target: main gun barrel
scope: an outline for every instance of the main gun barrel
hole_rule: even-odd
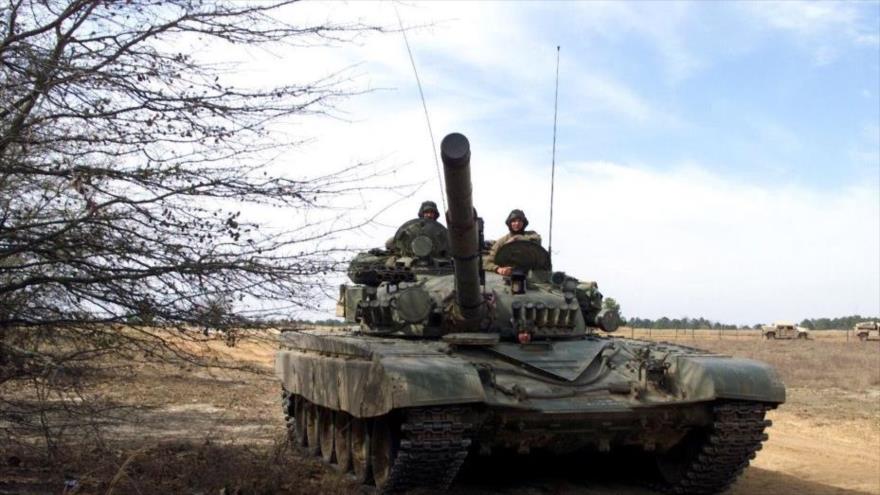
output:
[[[468,322],[475,322],[479,320],[482,301],[479,272],[480,252],[478,226],[472,199],[472,189],[470,173],[470,146],[466,137],[458,133],[453,133],[446,136],[441,143],[441,158],[443,162],[447,196],[449,206],[446,219],[449,233],[450,249],[454,262],[456,302],[463,319]]]

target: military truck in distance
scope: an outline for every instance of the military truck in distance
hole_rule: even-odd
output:
[[[776,322],[771,325],[762,325],[762,334],[764,338],[768,340],[773,339],[809,339],[809,330],[803,327],[797,326],[792,323],[784,322]]]
[[[767,439],[765,413],[785,401],[785,389],[774,369],[764,363],[712,353],[679,345],[598,335],[598,328],[612,333],[620,323],[615,311],[604,309],[598,286],[553,269],[548,252],[536,242],[514,241],[497,250],[496,263],[515,268],[509,277],[481,270],[481,223],[474,209],[470,176],[470,144],[462,134],[449,134],[441,143],[448,203],[446,228],[432,221],[407,222],[394,237],[394,251],[378,249],[357,256],[348,270],[353,283],[341,286],[338,310],[354,327],[348,330],[317,329],[282,333],[274,369],[282,384],[283,410],[292,444],[387,494],[422,487],[447,489],[468,456],[539,450],[555,454],[634,449],[645,453],[652,464],[652,484],[669,493],[702,494],[721,492],[731,485]]]
[[[857,323],[854,327],[854,333],[861,341],[865,341],[877,339],[880,339],[880,322],[876,321],[871,321],[869,322],[863,322]]]

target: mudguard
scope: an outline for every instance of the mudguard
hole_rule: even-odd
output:
[[[286,348],[276,354],[275,372],[287,391],[300,395],[316,404],[336,410],[343,410],[356,417],[375,417],[398,408],[478,402],[486,400],[479,376],[474,367],[462,359],[440,352],[436,347],[419,342],[394,344],[385,339],[352,340],[292,332],[285,336]]]
[[[698,401],[720,399],[746,400],[777,404],[785,402],[785,388],[776,371],[767,364],[749,359],[714,356],[680,356],[675,360],[675,365],[670,368],[670,373],[679,390],[687,401]]]

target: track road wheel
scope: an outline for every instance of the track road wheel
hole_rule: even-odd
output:
[[[318,427],[319,419],[318,409],[313,403],[306,403],[304,406],[304,410],[306,433],[306,450],[309,455],[315,456],[320,455],[320,451],[321,445],[319,439]]]
[[[326,463],[330,463],[334,461],[334,423],[333,419],[334,415],[333,411],[327,408],[318,407],[318,435],[322,458]]]
[[[398,453],[400,443],[399,426],[392,421],[387,415],[376,419],[373,423],[370,439],[371,443],[370,454],[370,459],[375,485],[380,492],[391,487],[387,486],[391,475],[392,468]]]
[[[286,390],[282,390],[282,405],[287,433],[290,443],[295,450],[301,451],[302,447],[302,442],[304,438],[304,433],[301,428],[301,411],[297,411],[297,406],[301,401],[298,396],[291,394]]]
[[[304,408],[305,402],[300,396],[295,395],[291,395],[291,403],[293,414],[293,421],[291,439],[295,448],[301,452],[305,452],[305,448],[307,444],[305,414]]]
[[[295,445],[296,441],[294,423],[295,423],[294,404],[294,397],[286,389],[282,389],[282,411],[284,416],[285,424],[289,439],[291,444]]]
[[[369,481],[370,469],[370,457],[369,453],[370,441],[370,436],[369,425],[366,420],[359,418],[353,418],[350,424],[351,458],[352,470],[357,481],[361,483],[366,483]]]
[[[334,415],[334,452],[336,460],[336,466],[338,470],[344,473],[348,472],[351,468],[351,425],[352,417],[346,413],[338,410]]]

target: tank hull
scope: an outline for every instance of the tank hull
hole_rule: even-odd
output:
[[[734,450],[722,467],[701,466],[700,462],[718,462],[714,456],[697,456],[681,470],[692,470],[691,478],[705,472],[726,473],[706,482],[707,489],[694,492],[678,472],[665,489],[682,493],[714,493],[730,484],[766,438],[764,412],[785,401],[785,390],[774,369],[760,362],[703,352],[689,347],[628,339],[588,336],[570,340],[518,344],[507,342],[463,346],[439,340],[401,339],[361,335],[339,330],[284,332],[274,368],[289,401],[290,396],[327,416],[373,425],[395,424],[396,458],[400,458],[401,440],[427,417],[443,416],[443,421],[428,421],[433,437],[402,441],[411,449],[420,441],[429,443],[421,460],[437,467],[432,486],[445,486],[453,480],[441,472],[456,472],[466,457],[498,451],[570,453],[583,449],[599,451],[633,448],[655,454],[658,460],[667,458],[695,435],[700,436],[697,449]],[[381,491],[388,493],[424,484],[423,472],[409,481],[412,453],[386,471],[395,481],[384,480]],[[650,375],[632,363],[651,363],[651,355],[665,355],[662,377]],[[720,441],[717,432],[729,427],[741,439]],[[436,460],[437,448],[446,453]],[[725,425],[723,412],[732,417]],[[285,410],[291,418],[296,412]]]
[[[486,346],[458,346],[441,341],[395,339],[358,335],[332,330],[285,332],[275,363],[276,374],[288,391],[302,396],[316,404],[365,418],[379,416],[398,408],[471,403],[491,408],[502,408],[548,414],[623,412],[720,400],[739,400],[778,404],[785,401],[785,388],[774,369],[762,362],[708,353],[687,347],[627,339],[588,336],[574,340],[535,343],[527,345],[504,342]],[[623,368],[629,355],[646,349],[659,353],[669,353],[669,366],[662,387],[643,379],[630,369],[615,370],[618,355]],[[601,359],[608,361],[600,371]],[[616,351],[614,359],[606,357]]]
[[[359,418],[377,418],[403,409],[467,404],[477,416],[475,434],[483,448],[512,447],[520,451],[538,447],[562,451],[589,446],[606,449],[614,445],[639,445],[649,450],[673,445],[690,429],[710,422],[709,408],[715,403],[741,401],[775,406],[785,401],[784,387],[773,369],[760,362],[706,353],[691,348],[624,339],[591,337],[561,342],[549,342],[526,345],[502,342],[487,346],[461,347],[438,341],[394,339],[354,335],[337,331],[286,332],[276,360],[276,372],[285,389],[313,404]],[[617,362],[644,350],[673,354],[664,384],[648,382],[623,364],[616,370]]]

